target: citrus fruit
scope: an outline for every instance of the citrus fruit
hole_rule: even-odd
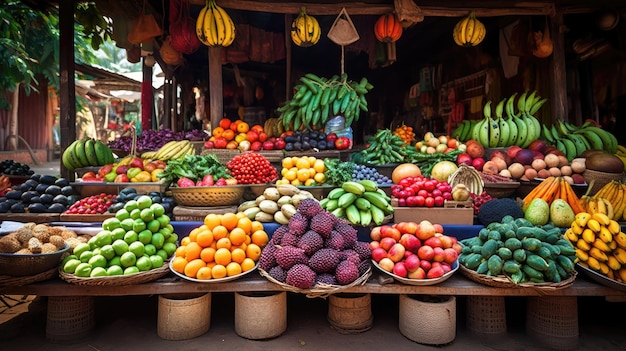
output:
[[[138,258],[144,255],[145,249],[144,243],[137,241],[132,243],[129,246],[129,252],[133,253],[133,254]]]
[[[129,266],[124,269],[124,275],[128,275],[138,273],[140,272],[139,268],[135,266]]]
[[[189,277],[195,278],[199,269],[203,267],[207,267],[204,261],[198,258],[188,262],[184,269],[184,274]]]
[[[120,262],[122,266],[122,267],[126,268],[132,266],[134,266],[136,262],[136,257],[134,253],[129,251],[129,252],[124,253],[120,258]]]
[[[165,243],[177,243],[178,239],[178,235],[174,233],[172,233],[168,235],[164,234],[165,238],[166,236]],[[160,232],[161,234],[161,231]]]
[[[153,233],[155,233],[159,232],[161,225],[159,221],[155,219],[152,220],[147,222],[147,226],[146,224],[147,229]]]
[[[223,225],[229,231],[230,231],[236,227],[238,222],[238,218],[235,213],[229,212],[222,214],[221,218],[220,219],[221,225]]]
[[[130,200],[125,203],[124,208],[129,213],[138,208],[138,204],[136,200]]]
[[[122,256],[116,256],[110,260],[109,261],[107,264],[109,266],[115,266],[113,265],[121,266],[121,261],[120,257]]]
[[[73,254],[78,257],[80,257],[80,256],[83,252],[91,250],[89,244],[85,243],[81,243],[77,245],[76,245],[73,251]]]
[[[220,240],[218,239],[226,238],[228,235],[229,231],[226,227],[222,225],[218,225],[212,229],[214,240]]]
[[[88,262],[92,267],[92,268],[97,267],[106,267],[107,263],[107,260],[103,255],[99,254],[100,255],[94,255],[90,258]]]
[[[232,229],[228,236],[228,240],[229,240],[231,244],[236,246],[241,244],[245,242],[245,239],[247,235],[244,229],[240,228],[241,227],[237,227],[233,229]],[[218,245],[219,247],[219,243],[218,241]],[[222,240],[224,239],[219,239]]]
[[[217,249],[224,248],[228,250],[230,250],[231,245],[232,245],[231,241],[227,238],[220,238],[216,243],[216,247]]]
[[[142,256],[138,258],[137,257],[136,263],[137,269],[138,267],[140,271],[147,271],[151,269],[152,267],[152,263],[148,256]]]
[[[252,221],[251,226],[251,233],[253,233],[258,230],[264,230],[264,228],[262,222],[258,221],[254,220],[256,221]]]
[[[157,248],[151,243],[144,246],[144,254],[149,256],[154,255],[156,254]]]
[[[141,210],[149,208],[153,203],[152,204],[152,200],[149,196],[145,195],[141,195],[136,201],[137,201],[138,208]]]
[[[155,218],[154,213],[150,208],[145,208],[141,210],[140,214],[140,218],[146,223],[151,221]]]
[[[213,233],[208,229],[207,229],[198,233],[196,237],[196,241],[200,246],[204,247],[208,247],[212,244],[214,240]]]
[[[137,208],[131,211],[130,212],[130,218],[134,220],[139,219],[140,219],[141,214],[141,210]]]
[[[264,247],[268,242],[269,238],[267,234],[264,230],[256,230],[251,236],[251,242],[256,245],[260,247]]]
[[[170,228],[162,226],[159,230],[159,232],[165,236],[167,236],[173,234],[172,230]]]
[[[253,269],[256,265],[256,263],[250,258],[245,258],[241,263],[241,267],[243,272],[246,272]]]
[[[134,220],[133,226],[132,230],[133,230],[138,233],[146,229],[146,223],[140,218]]]
[[[160,256],[164,261],[167,260],[168,256],[167,252],[163,249],[159,249],[158,251],[157,249],[156,255]]]
[[[205,247],[207,248],[203,248],[200,255],[202,260],[208,263],[214,261],[214,256],[216,251],[217,250],[211,247]]]
[[[164,261],[164,260],[161,256],[154,254],[156,255],[151,255],[149,258],[153,269],[155,268],[159,268],[163,265]]]
[[[152,237],[152,233],[150,230],[146,229],[139,232],[138,233],[138,241],[144,244],[145,245],[151,243]]]
[[[118,240],[119,239],[123,239],[127,231],[120,227],[121,228],[117,228],[111,231],[111,237],[112,241]]]
[[[246,257],[246,253],[243,249],[239,248],[237,248],[231,251],[231,260],[234,262],[241,264],[244,260]]]
[[[112,243],[112,235],[111,231],[107,230],[101,230],[95,237],[95,243],[96,247],[101,247],[105,245],[108,245]]]
[[[155,233],[151,235],[151,239],[150,243],[155,246],[156,249],[158,249],[162,247],[164,245],[165,239],[162,233]]]
[[[107,275],[110,276],[114,276],[123,275],[124,272],[121,266],[117,265],[112,265],[107,268]]]
[[[124,208],[122,208],[115,213],[115,218],[117,218],[120,222],[124,220],[125,219],[130,218],[130,214],[129,211]]]
[[[257,245],[253,243],[251,243],[251,244],[247,246],[246,253],[247,257],[248,257],[256,261],[259,259],[261,252],[261,248]]]
[[[78,277],[89,277],[90,274],[92,269],[91,265],[85,262],[81,262],[76,268],[74,272],[74,274]]]
[[[206,267],[202,267],[197,271],[196,276],[196,278],[200,280],[210,280],[212,277],[212,269],[209,267],[204,266]]]
[[[229,263],[231,262],[231,253],[228,249],[224,248],[219,248],[215,253],[214,257],[214,261],[219,265],[221,265],[225,266]]]
[[[132,230],[134,223],[134,219],[133,219],[129,217],[121,221],[121,226],[125,231],[129,231]]]
[[[162,215],[157,217],[155,215],[156,220],[160,223],[162,229],[168,226],[170,222],[170,217],[166,215]],[[170,231],[171,233],[171,230]]]
[[[100,250],[100,254],[106,258],[108,260],[112,259],[116,254],[116,253],[112,245],[104,245]]]
[[[79,258],[81,262],[86,263],[93,257],[93,251],[85,251],[80,254]]]
[[[216,226],[221,224],[220,218],[218,214],[213,213],[209,213],[211,214],[207,214],[204,220],[204,225],[206,225],[208,229],[213,230]]]
[[[233,262],[231,262],[226,266],[227,276],[235,276],[242,273],[242,269],[239,263]]]
[[[227,273],[226,267],[222,265],[218,264],[216,264],[216,265],[212,267],[211,276],[212,274],[213,279],[218,279],[226,277]]]
[[[202,248],[198,243],[194,242],[190,242],[186,247],[185,252],[185,258],[189,261],[200,258],[200,255]]]
[[[188,262],[187,261],[184,257],[174,257],[172,260],[171,266],[173,270],[179,273],[184,274],[184,269]]]
[[[82,262],[78,259],[69,259],[63,266],[63,270],[65,273],[72,274],[76,271],[76,269]]]
[[[138,236],[137,232],[133,231],[134,230],[130,230],[126,232],[126,233],[123,240],[128,244],[130,244],[138,240]]]
[[[157,218],[165,214],[165,209],[161,204],[157,203],[153,203],[150,207],[154,214],[154,217]]]
[[[91,271],[89,276],[92,277],[108,276],[107,271],[104,267],[93,267]]]
[[[108,230],[111,231],[114,229],[119,228],[121,227],[121,223],[119,219],[115,217],[105,219],[102,223],[102,227],[104,230]]]

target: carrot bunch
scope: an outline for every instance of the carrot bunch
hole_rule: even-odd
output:
[[[552,176],[547,178],[530,191],[523,199],[523,209],[525,210],[534,198],[541,198],[550,204],[557,199],[561,199],[567,202],[571,207],[575,214],[585,211],[581,205],[578,197],[568,182],[562,177],[556,177]]]

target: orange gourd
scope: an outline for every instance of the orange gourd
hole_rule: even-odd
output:
[[[376,38],[380,41],[389,43],[397,41],[401,37],[403,29],[397,17],[394,13],[389,13],[382,16],[377,20],[375,24],[374,31]]]

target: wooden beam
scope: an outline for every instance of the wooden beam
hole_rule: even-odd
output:
[[[285,37],[284,44],[285,42],[286,62],[286,70],[285,74],[286,78],[285,88],[285,101],[288,101],[292,96],[291,90],[292,88],[291,82],[292,60],[291,39],[290,35],[288,38],[287,33],[291,33],[291,28],[292,16],[288,14],[284,14]]]
[[[59,52],[60,66],[60,85],[59,89],[60,105],[60,148],[63,152],[76,138],[76,110],[74,52],[74,0],[59,0],[59,20],[60,42]],[[60,172],[61,176],[71,181],[75,179],[75,173],[68,170],[60,160]]]
[[[567,97],[567,84],[565,55],[564,32],[563,13],[560,12],[551,19],[551,26],[550,30],[552,34],[553,48],[553,52],[550,71],[551,77],[551,94],[550,98],[551,104],[551,117],[553,122],[557,120],[568,120]]]
[[[218,126],[220,120],[223,116],[223,93],[222,70],[222,47],[208,47],[209,83],[209,91],[210,113],[210,122],[212,130]]]
[[[302,6],[306,6],[307,13],[311,15],[337,15],[344,7],[350,15],[380,15],[394,11],[394,4],[375,4],[363,2],[341,2],[329,4],[292,2],[264,2],[249,0],[217,0],[218,5],[228,9],[275,13],[282,13],[297,14]],[[463,1],[451,2],[446,6],[417,3],[425,16],[456,17],[466,16],[469,12],[473,12],[479,17],[491,17],[511,15],[554,15],[554,3],[537,1],[521,2],[500,2],[496,4],[483,1],[471,2]],[[190,0],[192,4],[204,5],[206,0]]]

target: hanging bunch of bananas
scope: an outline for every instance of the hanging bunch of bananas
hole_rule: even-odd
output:
[[[291,28],[291,36],[292,40],[297,46],[304,47],[308,47],[314,45],[319,41],[321,34],[321,29],[319,24],[315,17],[307,15],[305,7],[302,7],[298,16],[293,20]]]
[[[207,0],[205,7],[202,8],[196,21],[196,33],[199,40],[205,45],[211,47],[226,47],[232,44],[235,38],[235,26],[231,18],[222,7],[218,6],[215,2],[215,0]]]
[[[486,34],[486,29],[483,23],[478,20],[472,11],[468,16],[464,18],[456,24],[453,30],[453,38],[456,44],[460,46],[469,47],[478,45],[482,42]]]
[[[348,80],[347,74],[337,75],[330,78],[320,77],[312,73],[308,73],[300,78],[300,83],[294,87],[296,91],[293,98],[277,109],[284,127],[291,126],[298,131],[301,127],[308,128],[314,127],[323,128],[331,116],[342,115],[345,119],[345,127],[350,126],[354,120],[358,120],[361,111],[368,111],[367,101],[364,95],[374,87],[364,77],[358,82]]]

